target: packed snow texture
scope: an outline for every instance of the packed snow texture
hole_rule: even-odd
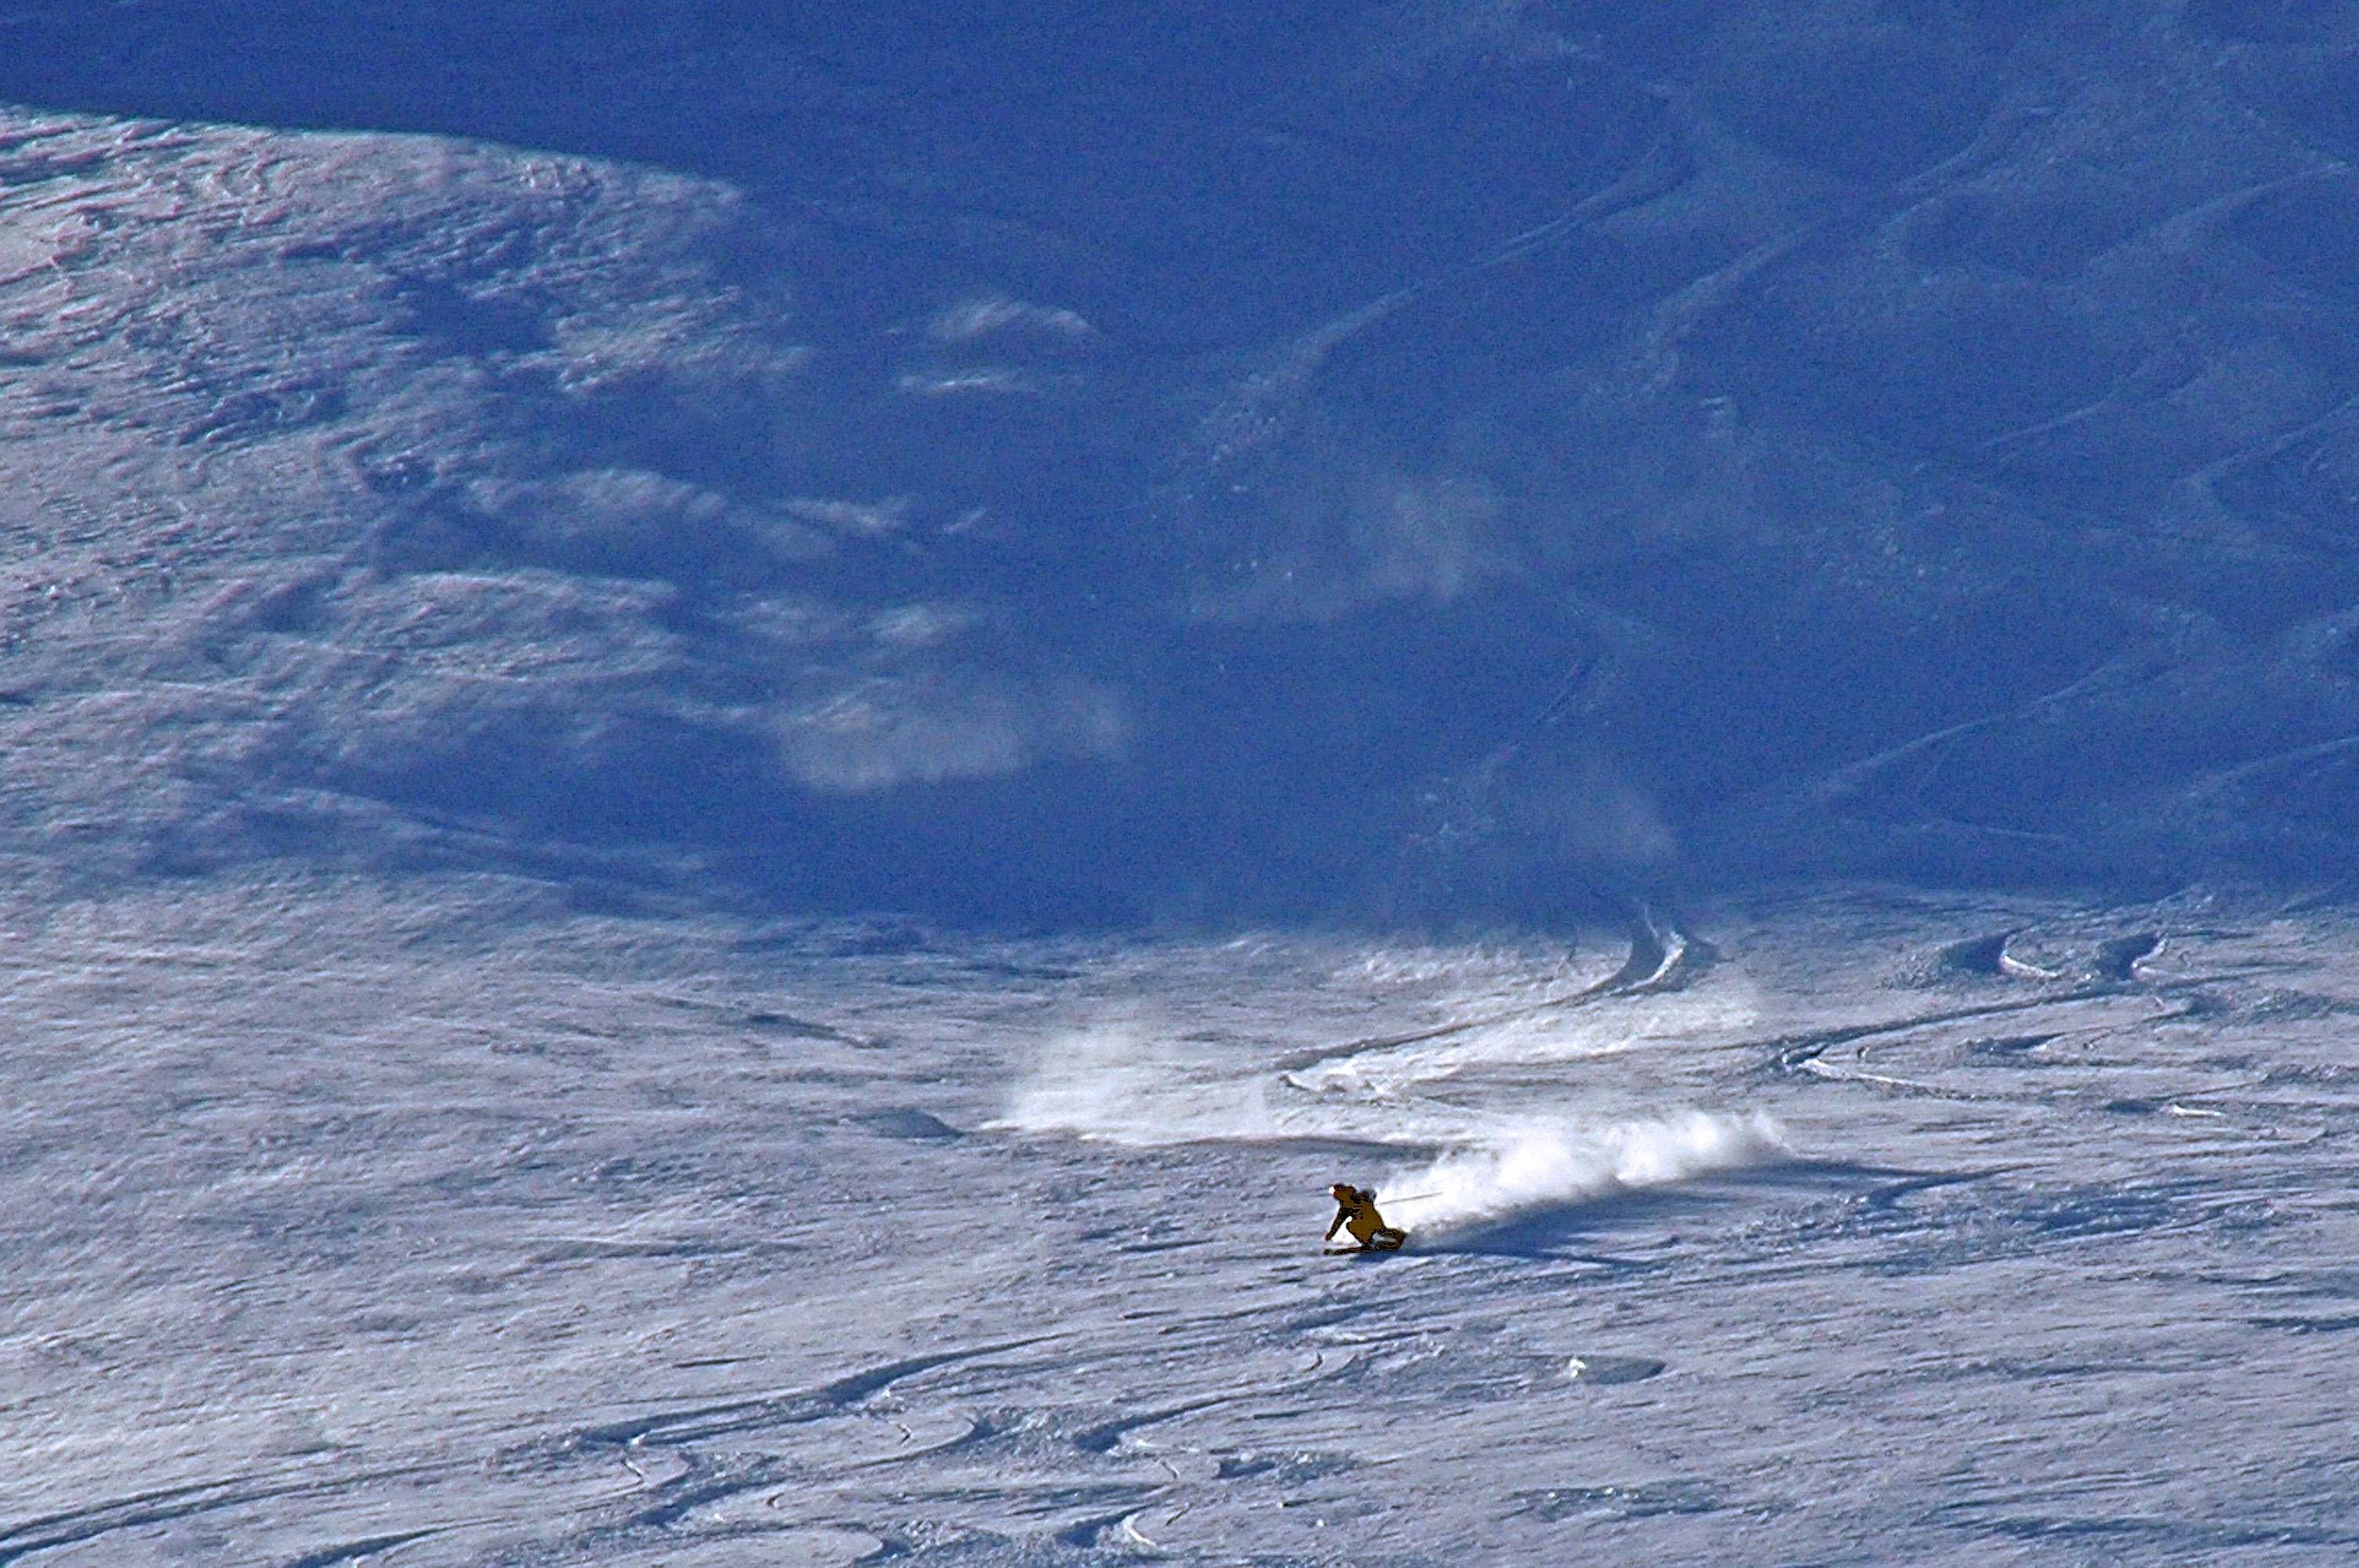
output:
[[[1598,988],[1631,932],[1474,946],[1278,935],[1229,941],[946,938],[912,925],[572,914],[554,890],[478,879],[429,885],[219,884],[10,909],[0,1396],[19,1462],[0,1558],[30,1563],[1037,1563],[1146,1554],[1199,1563],[1775,1562],[2322,1563],[2354,1551],[2353,1092],[2345,1022],[2359,1001],[2359,936],[2341,916],[2198,897],[2126,909],[1852,892],[1703,912],[1715,957],[1634,990]],[[1365,1257],[1322,1252],[1331,1182],[1377,1184],[1408,1249]]]

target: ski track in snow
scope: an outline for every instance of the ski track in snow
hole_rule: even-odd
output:
[[[2352,1146],[2359,940],[2337,914],[2239,912],[2197,899],[2118,910],[1854,891],[1707,912],[1692,947],[1667,929],[1456,948],[1285,934],[1222,941],[979,941],[875,926],[568,917],[495,883],[405,895],[332,885],[183,892],[10,911],[0,1393],[14,1454],[0,1563],[1079,1563],[1135,1554],[1207,1563],[1637,1561],[2331,1563],[2359,1552],[2359,1468],[2346,1339],[2359,1325]],[[1392,1257],[1323,1256],[1330,1181],[1372,1182],[1412,1246]]]

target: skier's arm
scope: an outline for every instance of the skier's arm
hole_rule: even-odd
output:
[[[1343,1225],[1348,1216],[1348,1209],[1339,1206],[1338,1213],[1326,1231],[1324,1239],[1332,1240],[1339,1228]]]

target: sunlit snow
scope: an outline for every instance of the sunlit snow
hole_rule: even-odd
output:
[[[0,1558],[42,1563],[1034,1563],[1138,1555],[1211,1563],[1533,1561],[2339,1563],[2359,1546],[2346,1336],[2359,1325],[2348,1017],[2359,1000],[2359,944],[2341,919],[2215,898],[2106,909],[1854,891],[1691,914],[1716,957],[1627,992],[1595,988],[1627,934],[1459,947],[1299,934],[1245,940],[934,938],[913,925],[588,917],[526,884],[476,880],[390,891],[311,881],[17,907],[7,924],[12,1066],[4,1122],[6,1322],[0,1388],[20,1467]],[[1366,1258],[1321,1251],[1332,1181],[1374,1183],[1409,1249]]]

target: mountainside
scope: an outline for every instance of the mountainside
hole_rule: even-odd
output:
[[[1796,872],[2147,886],[2219,873],[2330,881],[2359,869],[2353,760],[2359,737],[2359,8],[2203,5],[1590,6],[1279,8],[1223,19],[1150,5],[778,23],[765,7],[484,5],[436,27],[407,7],[158,4],[94,25],[77,7],[1,8],[0,162],[0,508],[5,826],[16,850],[79,879],[193,872],[274,858],[364,867],[515,866],[610,887],[686,885],[771,903],[1049,922],[1249,913],[1562,918],[1589,904]]]

